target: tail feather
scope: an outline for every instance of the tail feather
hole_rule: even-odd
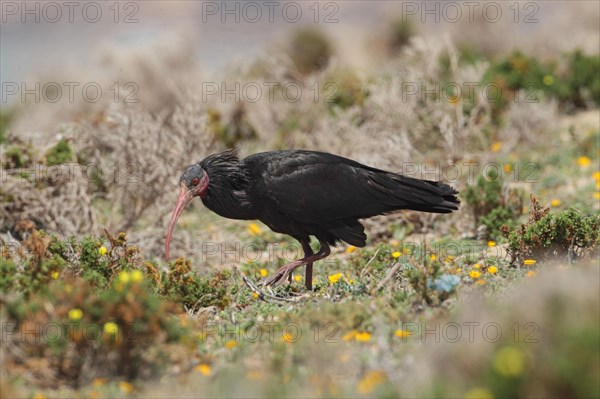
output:
[[[380,200],[387,204],[392,210],[401,209],[406,209],[434,213],[449,213],[458,209],[460,204],[458,197],[458,191],[446,184],[434,181],[417,179],[390,173],[378,174],[371,176],[372,181],[379,187],[379,192]]]
[[[413,210],[437,213],[449,213],[458,209],[460,204],[458,197],[458,191],[452,187],[443,183],[426,180],[422,180],[403,177],[401,184],[401,189],[405,195],[410,194],[413,200],[409,202],[408,208]]]

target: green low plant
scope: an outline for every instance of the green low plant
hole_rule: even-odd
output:
[[[402,50],[405,46],[409,44],[411,39],[415,34],[415,27],[413,21],[404,17],[393,20],[391,23],[389,28],[388,41],[388,45],[389,51],[393,53]]]
[[[154,293],[142,272],[120,272],[107,289],[98,291],[97,287],[82,279],[72,278],[52,283],[45,290],[39,291],[30,297],[14,296],[7,299],[3,305],[8,318],[5,322],[12,327],[8,338],[13,345],[30,354],[24,361],[32,367],[43,359],[48,359],[52,366],[48,371],[55,381],[76,387],[90,378],[83,374],[84,367],[93,375],[107,377],[118,377],[130,379],[153,376],[168,364],[167,344],[177,342],[186,332],[175,315],[179,310],[174,303],[166,301]]]
[[[586,108],[592,104],[596,106],[600,106],[600,55],[586,55],[581,50],[577,50],[567,56],[568,60],[568,73],[564,81],[564,89],[558,96],[561,102],[571,104],[576,108]]]
[[[74,156],[73,151],[71,147],[67,141],[61,139],[52,147],[45,154],[47,166],[53,166],[58,165],[69,162],[74,160]]]
[[[541,63],[536,59],[528,56],[519,51],[515,51],[510,55],[492,63],[484,75],[482,84],[492,84],[499,89],[499,97],[493,99],[494,109],[498,112],[504,109],[513,99],[517,91],[524,90],[527,94],[529,101],[539,101],[544,93],[548,94],[552,90],[548,77],[552,77],[552,82],[557,83],[553,76],[555,68]]]
[[[228,291],[228,283],[230,276],[229,272],[225,271],[216,272],[210,279],[203,278],[196,272],[191,270],[191,263],[183,258],[179,258],[173,263],[168,271],[159,273],[159,290],[160,294],[172,300],[180,303],[188,309],[197,309],[212,306],[222,309],[228,305],[231,301]]]
[[[562,106],[568,108],[586,108],[592,105],[600,105],[600,55],[586,55],[580,49],[566,55],[566,67],[562,70],[556,66],[556,62],[543,63],[534,58],[517,51],[491,64],[484,76],[482,83],[486,84],[493,83],[500,91],[500,96],[493,102],[496,115],[508,105],[514,98],[516,92],[520,90],[525,91],[527,98],[523,101],[540,101],[544,96],[558,99]]]
[[[533,258],[538,260],[557,259],[575,259],[583,256],[588,252],[596,250],[600,240],[600,215],[592,215],[586,216],[574,208],[569,208],[557,213],[550,213],[548,208],[542,207],[537,199],[532,195],[531,200],[531,209],[528,222],[515,229],[506,226],[502,228],[503,235],[508,239],[509,249],[513,262],[520,262],[527,258]]]
[[[3,164],[9,168],[26,168],[30,167],[34,160],[33,149],[31,145],[27,145],[23,143],[19,142],[15,142],[6,149],[2,155],[2,161],[7,163]]]
[[[501,239],[502,235],[500,227],[504,225],[512,226],[516,224],[516,220],[522,213],[522,192],[518,190],[505,189],[502,177],[492,168],[486,177],[483,175],[479,176],[475,184],[468,186],[464,193],[465,200],[470,207],[477,227],[481,225],[486,226],[487,230],[488,238],[495,240]]]
[[[300,73],[306,74],[320,70],[326,66],[333,53],[333,47],[327,36],[321,31],[314,29],[303,29],[294,33],[291,39],[289,47],[290,56]]]
[[[6,134],[11,125],[15,118],[16,114],[16,107],[3,107],[0,111],[0,144],[6,141]]]
[[[323,93],[320,93],[323,97],[330,109],[337,108],[345,109],[356,105],[361,106],[367,98],[369,94],[367,90],[363,88],[360,81],[354,74],[347,72],[340,72],[335,75],[328,78],[326,85],[323,86]]]

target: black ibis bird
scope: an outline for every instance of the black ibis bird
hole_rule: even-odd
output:
[[[458,209],[460,202],[455,189],[443,183],[412,178],[367,166],[353,160],[327,153],[303,150],[275,151],[255,154],[240,160],[232,149],[221,153],[211,155],[196,164],[189,166],[180,179],[180,194],[169,224],[166,242],[166,258],[169,259],[169,244],[174,226],[184,209],[194,197],[200,197],[206,207],[225,218],[245,220],[259,220],[275,232],[290,235],[300,242],[304,252],[304,257],[283,266],[264,283],[268,286],[277,286],[291,276],[291,272],[298,267],[306,266],[305,279],[306,288],[312,290],[313,263],[330,255],[330,247],[340,240],[357,247],[366,246],[366,236],[360,219],[404,209],[435,213],[449,213]],[[310,236],[317,237],[321,248],[315,254],[310,245]]]

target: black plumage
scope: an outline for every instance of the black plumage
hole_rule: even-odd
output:
[[[305,252],[304,258],[284,266],[268,281],[267,285],[276,285],[284,281],[294,268],[307,264],[306,288],[311,288],[313,262],[329,255],[329,246],[341,241],[361,248],[367,244],[363,225],[358,220],[403,209],[437,213],[447,213],[457,210],[460,202],[455,189],[443,183],[412,178],[367,166],[346,158],[327,153],[302,150],[260,152],[239,160],[232,150],[210,156],[188,168],[181,178],[182,193],[169,228],[168,241],[175,221],[187,203],[195,196],[200,196],[205,206],[225,218],[248,220],[259,220],[276,232],[291,235],[300,242]],[[321,249],[317,254],[313,254],[309,244],[310,236],[314,236],[320,241]]]

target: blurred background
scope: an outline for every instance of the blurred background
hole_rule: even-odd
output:
[[[2,1],[0,32],[0,290],[0,323],[10,329],[2,338],[1,397],[249,397],[598,397],[600,391],[598,235],[600,221],[600,3],[595,1],[123,1]],[[370,165],[454,185],[461,193],[461,211],[442,216],[405,212],[365,220],[370,243],[362,250],[340,243],[331,259],[316,267],[316,292],[302,293],[301,275],[279,293],[285,302],[262,301],[242,284],[241,274],[259,280],[299,253],[280,251],[298,244],[258,223],[220,219],[195,200],[180,218],[170,251],[181,258],[169,263],[164,260],[164,235],[177,195],[179,177],[188,165],[226,148],[235,148],[241,157],[261,151],[302,148],[332,152]],[[405,324],[427,326],[473,323],[502,325],[502,339],[469,341],[465,328],[459,342],[423,340],[422,330],[407,329]],[[264,332],[264,322],[297,323],[305,334],[296,342],[283,332],[274,340],[252,342],[227,335],[246,322]],[[38,326],[75,322],[75,335],[53,340]],[[314,339],[317,322],[336,338],[336,342]],[[247,245],[259,256],[240,256]],[[98,329],[94,338],[83,334],[89,326]]]
[[[72,161],[81,181],[72,188],[87,220],[70,220],[61,210],[59,218],[49,216],[50,197],[28,209],[15,203],[4,208],[2,223],[9,229],[22,216],[29,216],[66,234],[97,231],[99,217],[104,225],[117,230],[143,224],[143,216],[159,209],[160,221],[146,221],[162,228],[170,207],[171,193],[184,166],[225,147],[237,147],[242,155],[261,150],[292,148],[322,149],[353,157],[376,166],[405,170],[404,162],[428,163],[440,158],[446,166],[469,160],[472,154],[483,151],[481,161],[491,161],[485,153],[493,143],[502,143],[505,156],[518,146],[534,142],[539,132],[557,123],[559,113],[570,115],[597,107],[599,94],[597,70],[599,4],[588,1],[445,3],[379,1],[317,2],[203,2],[185,1],[53,3],[49,2],[20,3],[2,2],[1,68],[2,92],[2,130],[4,170],[48,164],[46,152],[60,142],[71,151],[48,172],[60,175],[62,162]],[[105,215],[96,205],[119,206],[125,215]],[[8,136],[30,149],[5,143]],[[158,241],[152,245],[152,253],[160,253]],[[20,193],[28,185],[22,181],[16,186]],[[595,120],[595,113],[578,118]]]
[[[446,6],[442,1],[424,5],[419,2],[385,1],[311,2],[263,2],[207,2],[185,1],[118,2],[97,2],[98,6],[84,8],[84,2],[73,5],[34,3],[26,9],[20,3],[7,1],[3,6],[2,40],[2,81],[22,81],[42,74],[72,69],[96,69],[99,61],[110,51],[136,52],[157,42],[185,40],[190,42],[190,55],[206,72],[215,73],[230,66],[235,62],[273,52],[273,45],[284,42],[298,28],[315,28],[323,31],[332,42],[336,57],[344,67],[365,69],[377,67],[380,63],[372,50],[386,50],[384,40],[396,21],[410,21],[412,30],[405,34],[417,34],[440,41],[451,40],[458,45],[468,45],[475,51],[490,55],[509,51],[517,47],[533,55],[548,58],[558,53],[578,48],[590,53],[598,50],[598,3],[587,1],[517,2],[488,6],[485,1],[470,5],[460,1]]]

